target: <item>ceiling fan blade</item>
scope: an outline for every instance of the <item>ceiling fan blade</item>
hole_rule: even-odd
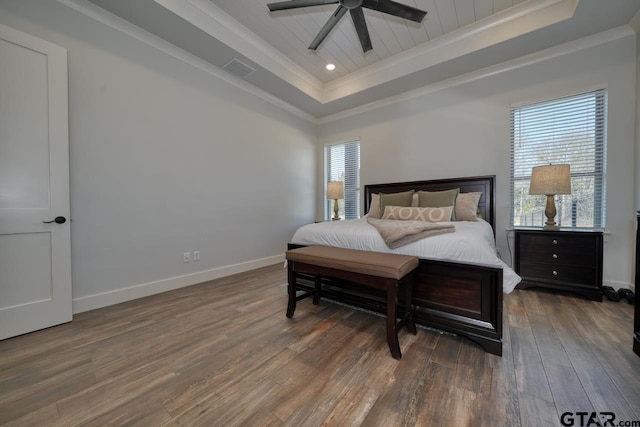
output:
[[[391,0],[364,0],[361,6],[406,19],[421,23],[427,12],[421,10],[416,8],[395,2]]]
[[[334,13],[327,21],[323,27],[313,41],[309,47],[309,49],[316,50],[317,48],[333,29],[340,19],[346,14],[347,8],[339,5]]]
[[[274,11],[283,10],[313,6],[329,4],[334,4],[339,2],[339,0],[292,0],[288,1],[273,3],[267,5],[270,11]]]
[[[350,9],[350,13],[362,47],[364,53],[372,49],[372,46],[370,37],[365,19],[363,11],[361,7],[358,7],[354,9]]]

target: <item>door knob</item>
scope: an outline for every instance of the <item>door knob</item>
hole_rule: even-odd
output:
[[[66,222],[66,218],[61,216],[59,216],[54,219],[55,220],[49,221],[43,221],[43,223],[48,224],[55,222],[55,223],[59,224],[63,224]]]

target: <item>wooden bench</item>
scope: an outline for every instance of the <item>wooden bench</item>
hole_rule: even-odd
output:
[[[411,334],[417,334],[411,306],[414,277],[413,273],[419,262],[416,256],[383,253],[339,248],[319,246],[308,246],[286,251],[286,257],[288,264],[288,305],[286,315],[289,319],[294,316],[296,302],[306,297],[313,296],[313,304],[318,304],[322,294],[322,276],[351,281],[363,285],[386,291],[387,309],[387,319],[386,324],[388,344],[393,358],[401,359],[401,352],[396,331],[404,325]],[[298,272],[315,276],[315,287],[313,291],[298,295],[296,286]],[[404,286],[405,316],[396,324],[397,299],[400,286]]]

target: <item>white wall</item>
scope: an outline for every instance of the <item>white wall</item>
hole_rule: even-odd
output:
[[[511,105],[558,97],[601,87],[608,87],[609,99],[608,140],[607,217],[604,270],[604,282],[616,287],[628,286],[631,280],[634,225],[634,186],[629,184],[634,180],[634,143],[636,64],[636,39],[629,28],[590,39],[591,47],[525,65],[523,59],[492,70],[498,72],[472,81],[443,85],[441,89],[419,89],[420,95],[354,115],[345,114],[346,118],[325,123],[319,127],[319,144],[348,140],[358,134],[361,142],[361,180],[363,184],[484,175],[497,175],[497,246],[502,249],[503,259],[508,259],[506,230],[509,226],[510,213],[509,190],[510,164],[509,114]],[[319,197],[315,216],[322,217],[322,209]],[[570,46],[588,44],[583,40]],[[320,167],[319,186],[323,179]]]
[[[636,32],[636,121],[635,126],[636,136],[636,148],[635,157],[636,161],[635,180],[635,192],[636,210],[640,212],[640,11],[638,11],[631,21],[630,25]]]
[[[279,261],[294,230],[314,217],[316,126],[263,100],[50,0],[0,1],[0,22],[68,48],[70,137],[73,295],[76,312]],[[201,261],[183,264],[182,253],[200,250]]]
[[[636,140],[635,153],[635,177],[634,181],[635,187],[635,202],[636,212],[640,211],[640,10],[634,18],[633,22],[636,24],[634,29],[637,31],[636,40],[636,111],[635,136]],[[634,269],[632,273],[632,280],[634,283],[634,292],[639,292],[635,282],[636,274],[634,262]],[[637,250],[635,247],[634,256]]]

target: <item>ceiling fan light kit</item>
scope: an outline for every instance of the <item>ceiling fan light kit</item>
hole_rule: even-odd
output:
[[[339,4],[336,10],[327,21],[308,48],[315,51],[337,24],[342,17],[349,11],[351,16],[364,53],[371,50],[372,46],[363,11],[363,7],[416,22],[421,23],[428,12],[390,0],[290,0],[275,3],[271,3],[267,5],[271,12],[275,11],[331,4]]]

